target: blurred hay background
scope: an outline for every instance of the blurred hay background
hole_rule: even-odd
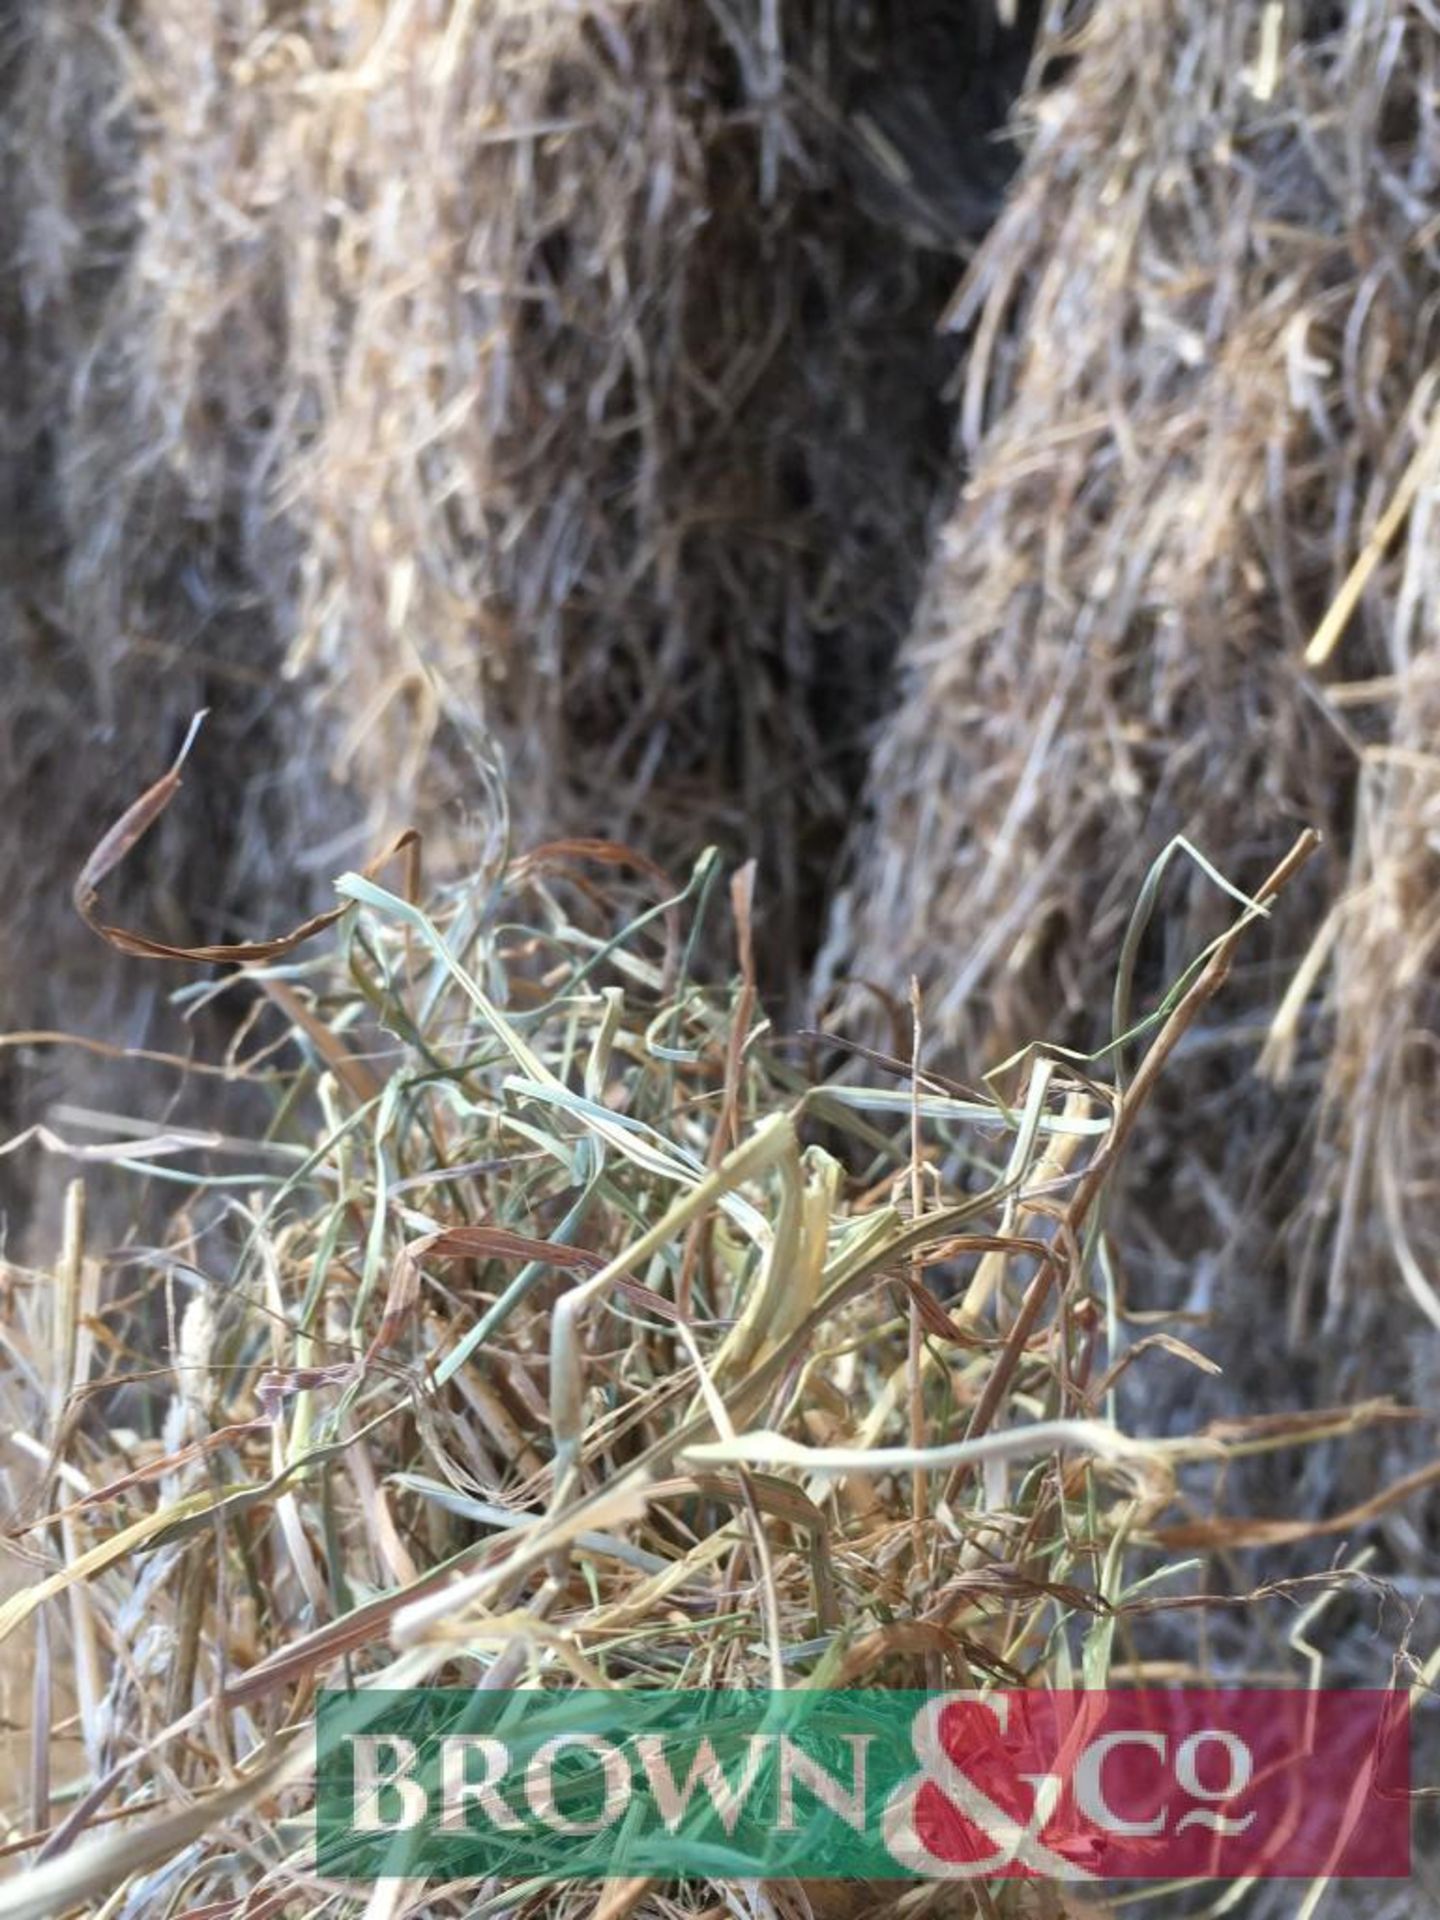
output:
[[[154,1026],[149,982],[99,956],[70,918],[64,886],[113,804],[160,771],[198,705],[214,714],[187,798],[135,872],[133,893],[172,935],[230,939],[273,921],[397,818],[452,826],[439,736],[483,722],[506,754],[509,800],[525,832],[608,832],[684,861],[708,839],[766,860],[764,943],[775,977],[794,984],[819,922],[821,890],[862,773],[868,727],[920,581],[932,500],[948,483],[946,382],[958,353],[934,328],[963,250],[989,222],[1009,161],[991,136],[1023,71],[1027,37],[958,0],[890,11],[834,0],[600,5],[248,1],[225,7],[56,3],[0,22],[7,131],[0,231],[7,520],[0,621],[6,678],[4,1023],[139,1037]],[[25,1082],[26,1108],[60,1082]]]
[[[1436,399],[1440,25],[1432,8],[1396,0],[1213,6],[1115,0],[1074,33],[1063,78],[1025,103],[1025,165],[951,312],[971,336],[960,436],[972,473],[938,543],[902,668],[902,704],[878,744],[850,885],[833,913],[825,969],[902,990],[911,968],[922,978],[933,1038],[999,1054],[1039,1030],[1090,1048],[1109,1038],[1108,979],[1136,877],[1173,834],[1188,834],[1241,881],[1265,867],[1301,819],[1324,828],[1329,852],[1274,926],[1269,952],[1223,1020],[1193,1036],[1122,1209],[1138,1305],[1228,1308],[1233,1364],[1302,1394],[1311,1360],[1356,1391],[1379,1376],[1433,1395],[1433,1336],[1414,1348],[1396,1283],[1440,1326],[1436,1139],[1440,814]],[[1185,861],[1165,894],[1170,942],[1204,934],[1227,909],[1212,885]],[[1277,1370],[1273,1343],[1289,1335],[1306,1359]]]

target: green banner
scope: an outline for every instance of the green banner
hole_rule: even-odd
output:
[[[922,1694],[848,1692],[591,1692],[418,1690],[321,1694],[318,1725],[318,1872],[334,1877],[742,1877],[779,1874],[869,1876],[900,1871],[876,1840],[883,1803],[916,1764],[908,1733]]]
[[[1033,1876],[1061,1880],[1350,1874],[1400,1876],[1408,1871],[1408,1725],[1404,1693],[1180,1688],[1061,1692],[416,1690],[321,1693],[318,1716],[317,1872],[336,1879],[854,1878]]]

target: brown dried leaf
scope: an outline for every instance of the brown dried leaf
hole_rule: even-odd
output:
[[[125,810],[95,845],[75,882],[72,897],[76,911],[91,929],[117,950],[136,957],[223,964],[254,964],[278,959],[336,923],[346,909],[344,904],[317,914],[289,932],[269,940],[187,947],[172,944],[102,921],[97,914],[99,890],[103,881],[129,854],[167,809],[182,785],[180,774],[205,717],[204,709],[195,715],[182,747],[170,769]],[[418,847],[419,835],[409,828],[362,871],[371,879],[395,856]]]

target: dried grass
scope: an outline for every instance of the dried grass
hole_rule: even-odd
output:
[[[83,1026],[101,1064],[81,1114],[56,1114],[5,1162],[56,1216],[35,1165],[80,1166],[54,1262],[3,1269],[7,1596],[7,1718],[28,1724],[8,1911],[275,1911],[328,1898],[307,1876],[302,1742],[318,1683],[339,1678],[814,1684],[1302,1671],[1313,1607],[1287,1642],[1264,1604],[1231,1618],[1255,1547],[1290,1554],[1262,1598],[1331,1597],[1333,1539],[1373,1528],[1410,1591],[1427,1570],[1412,1421],[1373,1399],[1314,1414],[1263,1312],[1225,1331],[1276,1390],[1264,1414],[1197,1431],[1154,1376],[1203,1382],[1214,1363],[1170,1332],[1128,1336],[1128,1309],[1177,1278],[1189,1314],[1211,1304],[1193,1236],[1268,1274],[1277,1199],[1300,1193],[1289,1304],[1296,1327],[1381,1247],[1434,1319],[1435,762],[1433,325],[1435,24],[1424,0],[1222,7],[1124,0],[1098,12],[1035,96],[1028,165],[956,311],[975,334],[963,415],[975,476],[943,539],[834,957],[898,990],[913,964],[926,986],[892,1049],[980,1064],[1059,1021],[1087,1045],[1130,1026],[1213,935],[1209,959],[1100,1062],[1029,1053],[983,1094],[882,1058],[872,1086],[778,1044],[762,1018],[756,945],[796,966],[921,560],[954,353],[927,340],[955,248],[983,224],[992,155],[953,138],[972,54],[944,87],[951,10],[915,8],[903,59],[846,38],[841,5],[177,5],[52,3],[0,27],[8,179],[0,200],[6,706],[6,1016]],[[482,869],[425,896],[412,868],[349,878],[337,948],[252,948],[412,802]],[[1299,819],[1322,821],[1337,852],[1234,951],[1223,894],[1144,870],[1182,828],[1257,882]],[[94,851],[115,790],[162,765],[202,700],[217,710],[181,811],[164,781]],[[763,850],[722,934],[713,859],[677,887],[655,866],[712,835]],[[570,839],[512,861],[505,798],[524,820],[633,833],[645,853]],[[153,955],[200,948],[251,964],[162,1003]],[[1140,1153],[1151,1204],[1124,1214],[1129,1271],[1106,1241],[1122,1146]],[[1237,1062],[1267,1024],[1275,1097],[1235,1093]],[[1237,1513],[1255,1459],[1285,1462],[1283,1507]],[[85,913],[128,958],[60,930],[75,872]],[[1383,1657],[1351,1635],[1333,1658],[1347,1678]],[[178,1009],[176,1054],[132,1044]],[[508,787],[480,743],[479,717],[509,751]],[[393,1910],[476,1910],[402,1890]]]
[[[1194,1246],[1221,1243],[1238,1304],[1288,1313],[1291,1336],[1320,1358],[1313,1329],[1369,1326],[1360,1304],[1394,1297],[1371,1282],[1398,1269],[1426,1320],[1440,1327],[1436,1141],[1440,823],[1436,410],[1440,21],[1427,0],[1349,0],[1342,5],[1119,0],[1043,50],[1054,85],[1029,97],[1024,169],[953,310],[975,333],[961,411],[973,471],[933,562],[923,608],[904,655],[902,704],[878,751],[852,886],[833,918],[826,967],[900,991],[912,967],[926,987],[932,1035],[980,1058],[1040,1029],[1095,1043],[1127,899],[1156,847],[1183,833],[1244,876],[1264,869],[1300,819],[1324,827],[1330,852],[1275,933],[1231,1019],[1199,1037],[1167,1120],[1151,1129],[1151,1170],[1172,1196],[1165,1221],[1139,1202],[1129,1240],[1144,1296],[1205,1302]],[[1277,1093],[1232,1088],[1283,979],[1303,960],[1265,1054]],[[1174,892],[1170,925],[1203,938],[1215,896],[1198,881]],[[1333,1359],[1356,1382],[1367,1357],[1353,1337]],[[1404,1374],[1393,1334],[1374,1366]]]
[[[412,898],[356,873],[338,882],[347,911],[324,952],[303,931],[229,979],[240,1032],[228,1065],[269,1114],[249,1137],[199,1142],[166,1128],[168,1073],[117,1137],[78,1156],[165,1186],[176,1202],[163,1244],[104,1251],[86,1229],[85,1176],[69,1189],[61,1253],[49,1270],[6,1272],[5,1462],[18,1510],[7,1540],[23,1576],[0,1606],[0,1640],[39,1634],[29,1718],[37,1755],[7,1846],[29,1861],[5,1900],[13,1917],[81,1905],[121,1920],[170,1912],[362,1911],[307,1870],[306,1732],[321,1683],[832,1685],[1135,1678],[1158,1656],[1166,1675],[1245,1671],[1245,1642],[1189,1560],[1137,1591],[1146,1549],[1193,1538],[1208,1549],[1364,1526],[1416,1490],[1372,1485],[1362,1512],[1303,1524],[1204,1517],[1236,1459],[1384,1428],[1396,1410],[1374,1405],[1167,1439],[1124,1437],[1112,1413],[1144,1367],[1207,1364],[1175,1339],[1125,1349],[1094,1230],[1113,1171],[1164,1067],[1222,988],[1258,917],[1311,852],[1305,840],[1135,1032],[1128,1083],[1039,1052],[1016,1064],[1002,1099],[917,1073],[864,1086],[815,1078],[763,1021],[753,976],[752,871],[735,876],[726,928],[712,855],[679,887],[625,848],[560,842]],[[96,885],[176,795],[167,778],[116,822],[86,866]],[[489,1912],[495,1891],[394,1887],[366,1912]],[[1320,1605],[1345,1579],[1328,1571],[1255,1598],[1312,1597],[1280,1662],[1302,1677]],[[693,961],[734,948],[733,976],[706,988]],[[674,1911],[639,1886],[616,1891],[617,1910]],[[1218,1612],[1202,1649],[1185,1631],[1197,1607]],[[536,1890],[503,1898],[536,1913],[566,1905]],[[840,1889],[837,1915],[866,1909],[865,1889]]]

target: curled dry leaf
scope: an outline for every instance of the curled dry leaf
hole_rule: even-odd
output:
[[[181,787],[181,773],[205,717],[205,710],[195,714],[181,748],[169,770],[126,809],[97,842],[75,881],[72,898],[76,910],[90,928],[115,949],[136,957],[223,964],[259,964],[279,959],[336,923],[346,909],[345,904],[323,911],[271,940],[186,946],[169,943],[101,920],[98,911],[99,888],[107,876],[123,862],[164,813]],[[419,846],[419,834],[408,828],[362,871],[368,879],[384,869],[392,859]]]

